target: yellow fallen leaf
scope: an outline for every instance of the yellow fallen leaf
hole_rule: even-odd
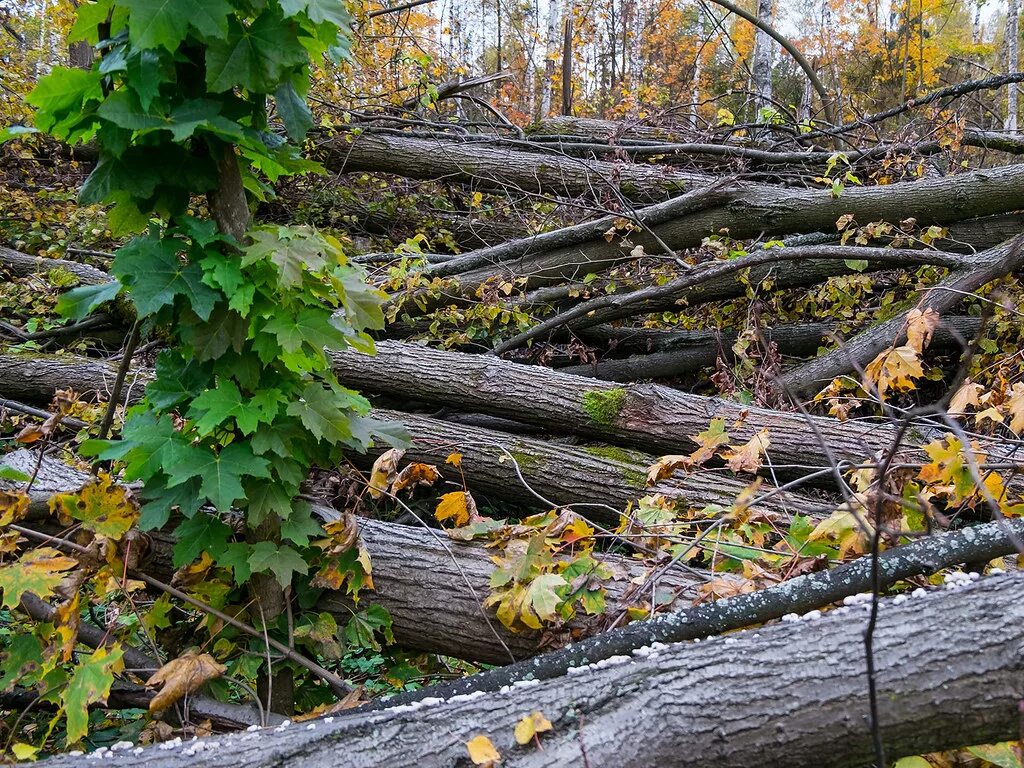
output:
[[[199,653],[194,649],[190,649],[181,656],[168,662],[149,678],[146,685],[151,687],[162,684],[162,688],[150,702],[149,707],[150,712],[156,712],[167,708],[187,694],[196,690],[208,681],[218,678],[226,671],[226,666],[219,664],[209,653]]]
[[[1024,429],[1024,383],[1018,382],[1013,385],[1010,396],[1006,401],[1006,404],[1010,418],[1009,429],[1019,436]]]
[[[445,461],[446,464],[449,464],[457,468],[461,467],[461,464],[463,456],[460,452],[454,452],[449,454]]]
[[[442,495],[435,511],[435,518],[439,523],[451,519],[457,527],[467,524],[471,518],[477,515],[475,502],[468,492],[456,491]]]
[[[972,406],[977,408],[980,404],[978,399],[982,389],[981,385],[973,382],[968,378],[964,382],[951,399],[948,410],[951,415],[960,415],[965,413],[967,406]]]
[[[536,711],[524,717],[523,717],[515,727],[514,733],[517,744],[524,745],[533,739],[536,734],[552,730],[552,724],[540,711]]]
[[[398,464],[406,451],[394,448],[387,451],[377,458],[373,465],[368,485],[368,492],[373,499],[380,499],[387,491],[395,477]]]
[[[923,312],[919,309],[915,308],[908,313],[907,320],[907,329],[908,345],[920,355],[931,341],[934,331],[939,326],[940,316],[933,308],[926,308]]]
[[[757,433],[744,445],[721,453],[722,458],[728,462],[728,466],[735,472],[745,472],[756,473],[762,465],[762,458],[770,444],[768,428],[764,428]]]
[[[917,351],[908,344],[892,349],[883,350],[865,369],[867,382],[873,383],[877,388],[880,395],[883,399],[888,391],[910,391],[916,388],[913,380],[924,376],[924,372]]]
[[[469,740],[466,745],[469,756],[475,765],[487,768],[494,765],[501,760],[500,754],[491,741],[486,735],[480,734]]]

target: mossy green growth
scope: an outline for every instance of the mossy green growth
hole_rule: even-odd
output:
[[[626,390],[622,388],[614,388],[605,390],[591,390],[584,393],[582,399],[582,408],[594,423],[605,426],[614,424],[625,402]]]
[[[622,448],[614,446],[584,446],[583,450],[588,454],[603,459],[614,461],[624,465],[621,469],[623,478],[631,487],[642,488],[646,487],[646,472],[633,468],[638,466],[638,453]]]

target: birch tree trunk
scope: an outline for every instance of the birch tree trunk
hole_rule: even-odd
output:
[[[1016,72],[1019,68],[1018,44],[1019,40],[1018,20],[1019,10],[1018,0],[1008,0],[1006,31],[1007,72]],[[1016,134],[1018,130],[1018,101],[1019,85],[1011,82],[1007,87],[1007,111],[1004,123],[1004,131],[1011,134]]]
[[[561,0],[549,0],[543,80],[541,95],[540,119],[546,119],[551,113],[551,107],[553,87],[556,68],[556,60],[560,38]]]
[[[755,93],[755,109],[754,122],[765,122],[763,115],[765,111],[773,109],[772,104],[772,75],[774,56],[774,46],[773,42],[767,33],[758,27],[756,31],[752,65],[753,89]],[[773,25],[774,5],[774,0],[758,0],[758,18],[769,25]]]

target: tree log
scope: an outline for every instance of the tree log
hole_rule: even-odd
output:
[[[709,578],[704,572],[690,568],[657,569],[632,558],[610,554],[594,555],[614,570],[616,578],[607,583],[607,612],[599,616],[578,615],[562,627],[548,631],[511,633],[481,606],[488,593],[494,551],[481,543],[452,540],[441,530],[359,518],[359,537],[370,556],[375,590],[363,595],[363,600],[382,605],[391,615],[396,643],[406,649],[446,655],[475,662],[501,664],[535,655],[540,650],[593,634],[630,605],[643,605],[651,593],[634,594],[631,587],[658,569],[657,587],[677,595],[675,606],[688,607],[697,596],[697,588]],[[77,491],[90,477],[53,459],[45,458],[31,492],[34,527],[51,532],[39,516],[46,514],[50,495]],[[163,530],[147,532],[149,549],[139,567],[150,575],[169,583],[174,572],[171,553],[176,540],[171,526]],[[356,607],[347,593],[326,591],[320,599],[317,608],[335,615],[340,625],[347,623]],[[36,453],[23,449],[3,457],[3,463],[27,473],[33,472],[37,459]],[[315,505],[314,512],[323,520],[337,519],[338,513],[331,508]],[[0,488],[14,489],[18,485],[0,480]]]
[[[681,643],[620,658],[566,676],[492,693],[369,712],[357,711],[306,727],[222,738],[202,751],[204,765],[237,767],[293,765],[354,768],[385,765],[453,766],[466,764],[466,742],[484,733],[501,753],[502,765],[535,768],[572,765],[675,766],[690,768],[745,768],[752,766],[850,768],[871,763],[874,756],[870,727],[863,641],[866,613],[855,612],[808,622],[786,623],[698,643]],[[1019,727],[1018,703],[1024,694],[1018,626],[1024,620],[1023,577],[990,577],[957,591],[941,591],[897,605],[884,600],[873,634],[881,736],[890,758],[1015,738]],[[185,744],[179,751],[153,748],[119,758],[118,764],[163,768],[191,768],[198,746]],[[526,714],[541,711],[554,727],[539,737],[543,750],[533,743],[518,748],[513,739],[513,728]],[[48,762],[56,768],[84,768],[89,760],[64,756]]]
[[[710,183],[711,179],[705,175],[678,171],[652,165],[586,161],[557,154],[543,155],[509,147],[497,147],[478,142],[443,139],[427,139],[388,133],[364,131],[358,135],[343,133],[320,144],[313,155],[334,173],[375,171],[417,179],[436,180],[441,179],[469,184],[478,189],[501,192],[513,190],[567,196],[621,194],[625,199],[648,202],[663,200]]]
[[[6,274],[16,277],[24,277],[34,274],[44,273],[53,270],[61,270],[72,274],[77,278],[80,284],[87,285],[109,282],[111,278],[106,272],[91,266],[68,260],[37,257],[22,253],[8,248],[0,247],[0,274]]]

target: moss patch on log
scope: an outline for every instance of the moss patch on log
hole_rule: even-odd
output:
[[[604,426],[610,426],[614,424],[625,402],[626,390],[622,388],[614,388],[603,390],[591,390],[584,393],[582,397],[582,408],[594,423]]]
[[[646,487],[646,476],[645,472],[635,468],[637,464],[637,454],[629,450],[614,446],[583,446],[584,452],[595,457],[616,462],[623,465],[621,469],[623,479],[632,487],[641,488]]]

